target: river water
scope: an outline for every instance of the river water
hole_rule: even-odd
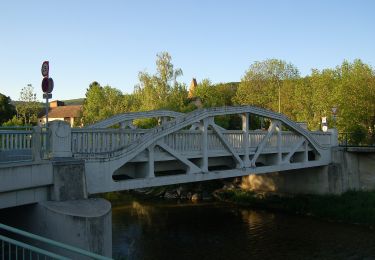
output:
[[[113,256],[118,259],[272,259],[375,259],[375,231],[359,226],[321,221],[313,218],[241,208],[234,206],[215,202],[205,203],[151,202],[135,200],[113,208]]]

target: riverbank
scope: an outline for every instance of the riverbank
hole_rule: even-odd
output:
[[[350,191],[340,195],[299,195],[289,196],[277,194],[259,193],[238,189],[225,190],[223,189],[218,191],[214,194],[216,198],[222,201],[228,202],[247,207],[272,210],[301,215],[311,216],[331,221],[359,224],[368,226],[374,229],[375,225],[375,191]]]

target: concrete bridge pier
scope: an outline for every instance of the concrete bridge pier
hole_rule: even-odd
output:
[[[40,202],[36,204],[23,207],[22,211],[23,219],[22,227],[29,232],[61,242],[65,244],[75,246],[91,252],[110,257],[112,256],[112,226],[111,203],[103,199],[84,199],[82,200],[56,201],[50,201]],[[66,254],[66,251],[59,252],[56,248],[45,248],[59,254],[60,253],[73,259],[78,258],[75,253]]]

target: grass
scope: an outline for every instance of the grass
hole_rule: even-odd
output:
[[[220,200],[231,202],[241,205],[274,210],[303,215],[308,215],[330,220],[351,223],[363,224],[373,226],[375,225],[375,191],[349,191],[341,195],[297,195],[293,197],[286,197],[277,195],[261,194],[249,191],[237,190],[227,190],[218,192],[216,195]]]

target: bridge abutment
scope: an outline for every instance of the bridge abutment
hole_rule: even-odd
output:
[[[332,149],[332,163],[326,166],[324,166],[279,172],[275,172],[258,175],[249,175],[242,178],[242,187],[245,189],[270,192],[277,192],[291,194],[339,194],[351,190],[375,190],[375,153],[353,152],[348,152],[346,149],[337,147]]]

